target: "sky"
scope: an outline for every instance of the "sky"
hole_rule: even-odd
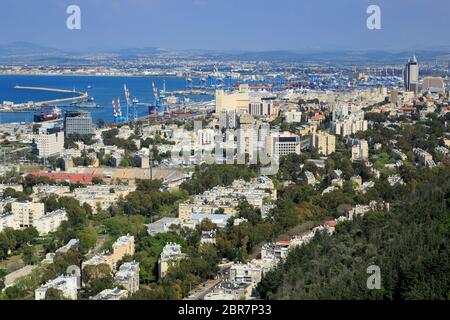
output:
[[[249,0],[22,0],[0,0],[0,45],[21,41],[67,50],[103,50],[108,49],[153,47],[175,49],[240,50],[252,51],[313,49],[318,50],[347,49],[396,50],[414,50],[441,47],[450,47],[450,24],[447,19],[450,8],[450,0]],[[74,4],[81,8],[81,30],[70,30],[66,28],[67,7]],[[381,30],[369,30],[366,25],[367,17],[367,7],[374,4],[381,8]]]

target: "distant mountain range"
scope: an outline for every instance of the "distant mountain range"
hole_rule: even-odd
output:
[[[170,57],[227,60],[253,61],[258,60],[285,62],[316,63],[332,64],[339,63],[344,64],[373,63],[394,64],[403,63],[412,53],[408,51],[360,50],[311,50],[293,51],[285,50],[263,51],[225,51],[203,50],[173,50],[150,47],[138,48],[129,48],[114,50],[75,52],[68,51],[47,47],[25,42],[17,42],[9,44],[0,44],[0,63],[57,64],[83,64],[104,59],[117,58],[160,58],[166,58]],[[415,52],[420,62],[428,62],[436,60],[450,61],[450,48],[436,48],[428,50],[419,50]]]

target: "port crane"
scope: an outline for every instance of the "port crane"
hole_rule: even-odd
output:
[[[127,110],[126,121],[129,122],[130,120],[134,122],[136,122],[138,118],[137,105],[137,100],[135,99],[131,100],[129,90],[126,84],[124,84],[124,89],[127,106]]]
[[[114,99],[113,97],[112,101],[113,111],[114,121],[118,123],[122,123],[126,120],[125,119],[122,114],[120,100],[120,98],[117,99],[117,105]]]

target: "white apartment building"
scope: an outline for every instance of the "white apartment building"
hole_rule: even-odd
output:
[[[91,299],[93,300],[122,300],[127,298],[128,296],[128,291],[126,290],[122,290],[117,287],[113,289],[106,289],[102,291],[98,294]]]
[[[369,156],[368,145],[368,144],[366,140],[357,140],[357,141],[352,147],[352,161],[367,161]]]
[[[4,215],[0,215],[0,232],[1,232],[6,228],[11,228],[16,229],[16,222],[15,218],[13,214],[8,214]]]
[[[288,123],[299,123],[301,122],[302,112],[294,110],[289,110],[284,113],[285,121]]]
[[[65,298],[73,300],[77,300],[78,280],[78,276],[59,276],[59,277],[48,282],[35,290],[35,300],[45,300],[46,293],[49,288],[54,288],[61,291]]]
[[[122,286],[131,294],[132,294],[139,290],[139,272],[140,270],[138,262],[132,261],[134,262],[127,262],[122,264],[119,269],[116,273],[114,277],[115,283],[120,286]]]
[[[359,131],[367,131],[368,127],[368,123],[367,120],[360,119],[356,119],[351,117],[346,119],[342,120],[335,121],[331,123],[331,129],[332,133],[345,137],[349,135],[357,133]]]
[[[11,213],[14,215],[16,227],[17,229],[22,228],[26,228],[34,226],[34,222],[43,216],[45,212],[43,203],[25,202],[26,203],[16,202],[11,203]]]
[[[63,221],[68,221],[67,213],[64,209],[60,209],[55,211],[48,213],[42,216],[34,221],[33,225],[38,231],[40,236],[48,235],[48,233],[56,231]]]
[[[181,251],[181,245],[174,243],[167,243],[163,249],[163,250],[158,261],[158,265],[159,277],[161,278],[165,277],[169,268],[170,264],[174,262],[179,261],[185,257],[185,256]]]
[[[233,265],[230,269],[229,280],[238,283],[247,283],[255,285],[261,281],[262,277],[262,266],[250,263],[244,264],[238,263]]]
[[[215,141],[215,135],[216,133],[214,129],[201,129],[196,132],[196,143],[199,145],[204,146],[209,145],[213,145]]]

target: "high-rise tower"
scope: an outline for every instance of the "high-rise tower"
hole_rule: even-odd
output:
[[[419,66],[416,59],[415,55],[413,55],[405,66],[404,73],[404,82],[405,90],[410,91],[417,91],[417,87],[419,82]]]

